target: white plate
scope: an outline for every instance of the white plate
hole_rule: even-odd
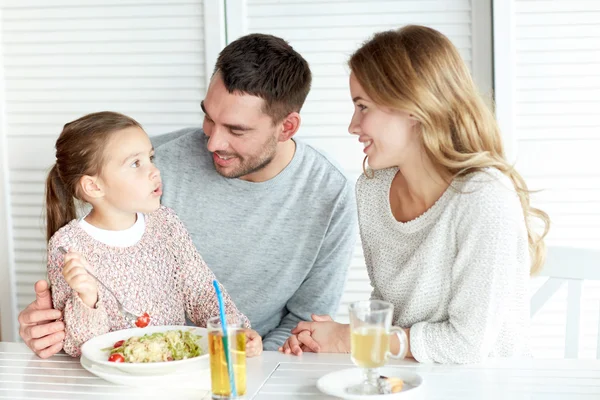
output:
[[[206,329],[190,326],[155,326],[144,328],[136,328],[117,331],[98,336],[84,343],[81,350],[83,356],[94,364],[103,366],[112,370],[117,370],[134,375],[163,375],[177,372],[180,368],[194,367],[198,369],[209,369],[208,350],[208,334]],[[200,356],[184,360],[164,362],[142,363],[117,363],[108,361],[109,351],[102,349],[111,348],[118,340],[125,340],[133,336],[141,336],[145,334],[170,331],[175,330],[191,331],[195,334],[202,336],[200,344],[204,354]]]
[[[162,387],[166,388],[195,389],[207,391],[211,391],[210,368],[196,368],[192,366],[181,368],[178,372],[173,374],[148,376],[140,375],[132,375],[113,368],[108,368],[102,365],[93,363],[84,356],[82,356],[80,362],[84,369],[97,376],[115,384],[143,388],[158,388]]]
[[[423,381],[421,376],[413,372],[400,368],[385,367],[380,369],[380,374],[389,377],[397,377],[404,380],[403,390],[397,393],[381,395],[359,395],[347,393],[348,387],[358,384],[363,380],[363,374],[361,370],[357,368],[346,369],[330,373],[324,376],[317,381],[317,386],[319,390],[326,394],[346,399],[367,400],[382,400],[401,399],[403,400],[411,398],[418,393]]]

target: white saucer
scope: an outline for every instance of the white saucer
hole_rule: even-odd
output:
[[[158,388],[162,387],[167,388],[171,388],[176,387],[182,389],[198,389],[211,391],[210,368],[199,368],[196,366],[190,366],[186,368],[181,368],[177,372],[165,375],[155,375],[151,376],[139,375],[134,375],[98,364],[91,361],[84,356],[81,356],[80,362],[84,369],[95,375],[108,381],[116,384],[134,387],[145,388],[153,387]]]
[[[412,398],[417,395],[422,384],[423,380],[421,376],[403,368],[384,367],[380,369],[380,374],[387,377],[397,377],[405,381],[401,392],[391,394],[371,395],[359,395],[347,393],[347,388],[357,384],[363,380],[363,374],[360,368],[354,368],[342,370],[330,373],[320,378],[317,383],[318,389],[323,393],[345,399],[368,400],[384,400],[399,399],[404,400]]]

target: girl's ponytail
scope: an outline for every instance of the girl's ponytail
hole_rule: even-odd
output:
[[[72,220],[76,218],[76,210],[73,195],[68,191],[63,183],[59,174],[57,165],[54,164],[47,178],[45,188],[45,192],[46,230],[46,239],[48,240],[62,227]]]

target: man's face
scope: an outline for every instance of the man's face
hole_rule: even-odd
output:
[[[213,155],[213,163],[218,173],[227,178],[243,178],[260,170],[269,164],[275,156],[277,149],[279,130],[279,125],[273,125],[273,119],[262,111],[264,100],[258,97],[246,94],[228,92],[218,72],[213,77],[209,86],[205,99],[202,103],[202,108],[205,114],[203,129],[208,139],[207,144],[208,149]]]

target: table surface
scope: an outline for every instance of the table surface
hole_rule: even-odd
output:
[[[402,368],[420,374],[425,382],[415,399],[479,399],[600,399],[600,361],[591,359],[515,360],[491,360],[481,365],[455,365],[421,364],[411,361],[390,362],[387,367]],[[128,399],[134,396],[152,399],[169,397],[173,399],[210,399],[210,394],[204,390],[167,388],[138,389],[115,385],[93,375],[81,367],[79,360],[64,354],[58,354],[46,360],[39,359],[24,344],[2,342],[0,346],[0,399],[83,399],[87,400],[114,399]],[[259,357],[248,359],[247,367],[248,392],[245,398],[259,400],[299,400],[311,399],[330,400],[334,398],[322,394],[316,387],[316,381],[329,372],[353,367],[349,354],[316,354],[306,353],[299,357],[272,352],[265,352]]]

